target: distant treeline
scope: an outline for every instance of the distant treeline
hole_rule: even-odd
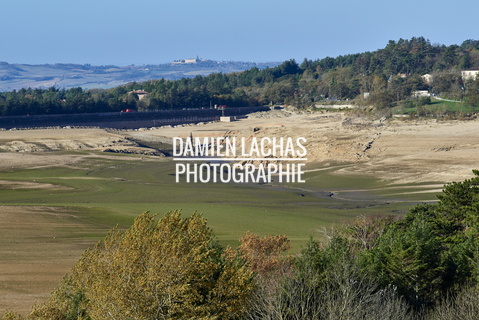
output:
[[[289,60],[276,67],[264,69],[253,68],[246,71],[227,74],[217,73],[193,78],[170,81],[162,79],[139,83],[135,82],[111,89],[84,90],[77,88],[62,90],[56,88],[42,89],[23,89],[16,91],[0,93],[0,115],[15,115],[94,112],[120,111],[125,109],[154,110],[209,107],[215,105],[226,105],[234,107],[274,104],[287,104],[303,107],[331,101],[357,99],[358,103],[380,107],[390,107],[411,97],[411,93],[416,90],[426,90],[445,97],[457,99],[464,99],[474,105],[479,105],[477,81],[464,82],[459,71],[464,69],[479,68],[479,40],[466,40],[460,45],[444,45],[434,44],[422,37],[414,37],[408,40],[389,41],[385,48],[376,51],[312,60],[305,59],[300,65],[294,60]],[[140,99],[135,90],[145,90],[148,94]],[[421,76],[431,74],[429,79]]]

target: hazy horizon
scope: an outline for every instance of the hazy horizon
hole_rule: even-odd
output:
[[[348,0],[330,2],[307,0],[288,1],[250,0],[227,2],[216,0],[200,2],[190,0],[176,1],[140,0],[135,2],[106,0],[101,1],[87,0],[72,2],[57,0],[34,1],[30,0],[19,0],[2,3],[3,17],[0,21],[4,42],[0,55],[0,60],[13,64],[47,64],[64,63],[125,66],[132,65],[164,64],[179,59],[199,57],[216,61],[274,62],[292,59],[301,62],[304,58],[315,59],[376,50],[385,46],[389,40],[407,39],[422,36],[434,43],[449,45],[458,44],[467,39],[477,38],[477,12],[479,8],[479,3],[471,0],[456,1],[453,5],[445,0],[435,1],[385,1],[373,0],[366,3]]]

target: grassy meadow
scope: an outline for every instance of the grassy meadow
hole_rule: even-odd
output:
[[[402,114],[413,114],[420,113],[423,117],[425,114],[432,115],[443,115],[447,113],[452,114],[470,114],[478,111],[478,108],[473,106],[469,104],[464,101],[457,101],[441,100],[431,97],[431,103],[418,107],[413,105],[405,107],[405,106],[396,107],[392,108],[393,113]]]
[[[205,216],[218,239],[224,244],[235,245],[240,237],[248,231],[260,234],[285,234],[292,242],[293,248],[297,250],[312,236],[316,237],[324,227],[342,223],[359,215],[376,214],[401,214],[417,202],[435,200],[435,193],[413,193],[423,190],[423,186],[390,186],[385,182],[371,177],[338,175],[333,172],[340,167],[325,168],[310,166],[312,170],[304,175],[306,183],[273,185],[252,184],[190,183],[175,183],[175,163],[168,158],[146,158],[139,156],[107,155],[98,153],[84,159],[80,164],[73,167],[54,167],[30,169],[14,169],[0,174],[0,180],[22,181],[53,184],[57,188],[3,188],[0,192],[0,206],[39,206],[60,208],[73,213],[74,218],[96,227],[90,233],[84,232],[83,237],[102,238],[109,229],[117,225],[121,228],[129,226],[137,215],[145,211],[162,214],[168,211],[179,209],[187,216],[196,210]]]

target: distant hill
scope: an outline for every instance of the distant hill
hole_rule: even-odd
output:
[[[409,39],[390,40],[384,48],[375,51],[311,60],[305,59],[300,65],[293,59],[280,63],[261,64],[238,62],[222,62],[194,59],[179,60],[168,64],[158,65],[121,67],[60,64],[36,66],[11,64],[6,63],[0,64],[0,85],[10,83],[10,87],[2,89],[27,88],[14,91],[0,91],[0,116],[110,112],[132,109],[137,111],[178,110],[189,108],[208,108],[214,105],[223,105],[234,107],[286,104],[298,107],[308,107],[342,101],[384,110],[385,114],[392,112],[403,113],[418,109],[422,113],[425,106],[432,104],[430,96],[463,101],[475,112],[479,111],[479,78],[473,76],[479,74],[479,40],[467,39],[460,45],[447,45],[433,44],[422,36]],[[433,111],[439,116],[447,116],[440,107]]]
[[[192,78],[198,75],[207,75],[213,73],[228,73],[247,70],[255,67],[259,69],[278,66],[281,62],[260,63],[250,62],[218,61],[194,59],[185,59],[166,64],[134,66],[98,66],[75,64],[46,64],[40,65],[18,64],[10,64],[6,62],[0,62],[0,92],[24,88],[48,88],[54,86],[58,88],[64,88],[81,87],[85,89],[100,88],[111,88],[134,81],[139,82],[163,78],[169,80],[175,80],[183,78]]]

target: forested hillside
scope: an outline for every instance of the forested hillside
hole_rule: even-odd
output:
[[[148,110],[209,107],[214,105],[243,106],[274,104],[286,104],[302,107],[342,100],[354,100],[357,104],[379,108],[386,108],[408,103],[413,92],[417,90],[427,90],[434,95],[464,101],[473,106],[479,106],[479,81],[472,79],[468,80],[461,78],[461,70],[479,68],[479,40],[466,40],[460,45],[446,45],[433,44],[421,36],[407,40],[389,41],[385,48],[376,51],[312,60],[305,59],[300,64],[294,60],[286,61],[277,67],[263,69],[253,68],[246,71],[225,74],[219,73],[172,81],[162,79],[124,85],[111,89],[83,90],[79,88],[64,90],[52,88],[46,90],[36,89],[24,89],[0,94],[0,115],[11,115],[118,111],[129,108],[143,111]],[[147,93],[140,98],[134,90],[142,90]]]

